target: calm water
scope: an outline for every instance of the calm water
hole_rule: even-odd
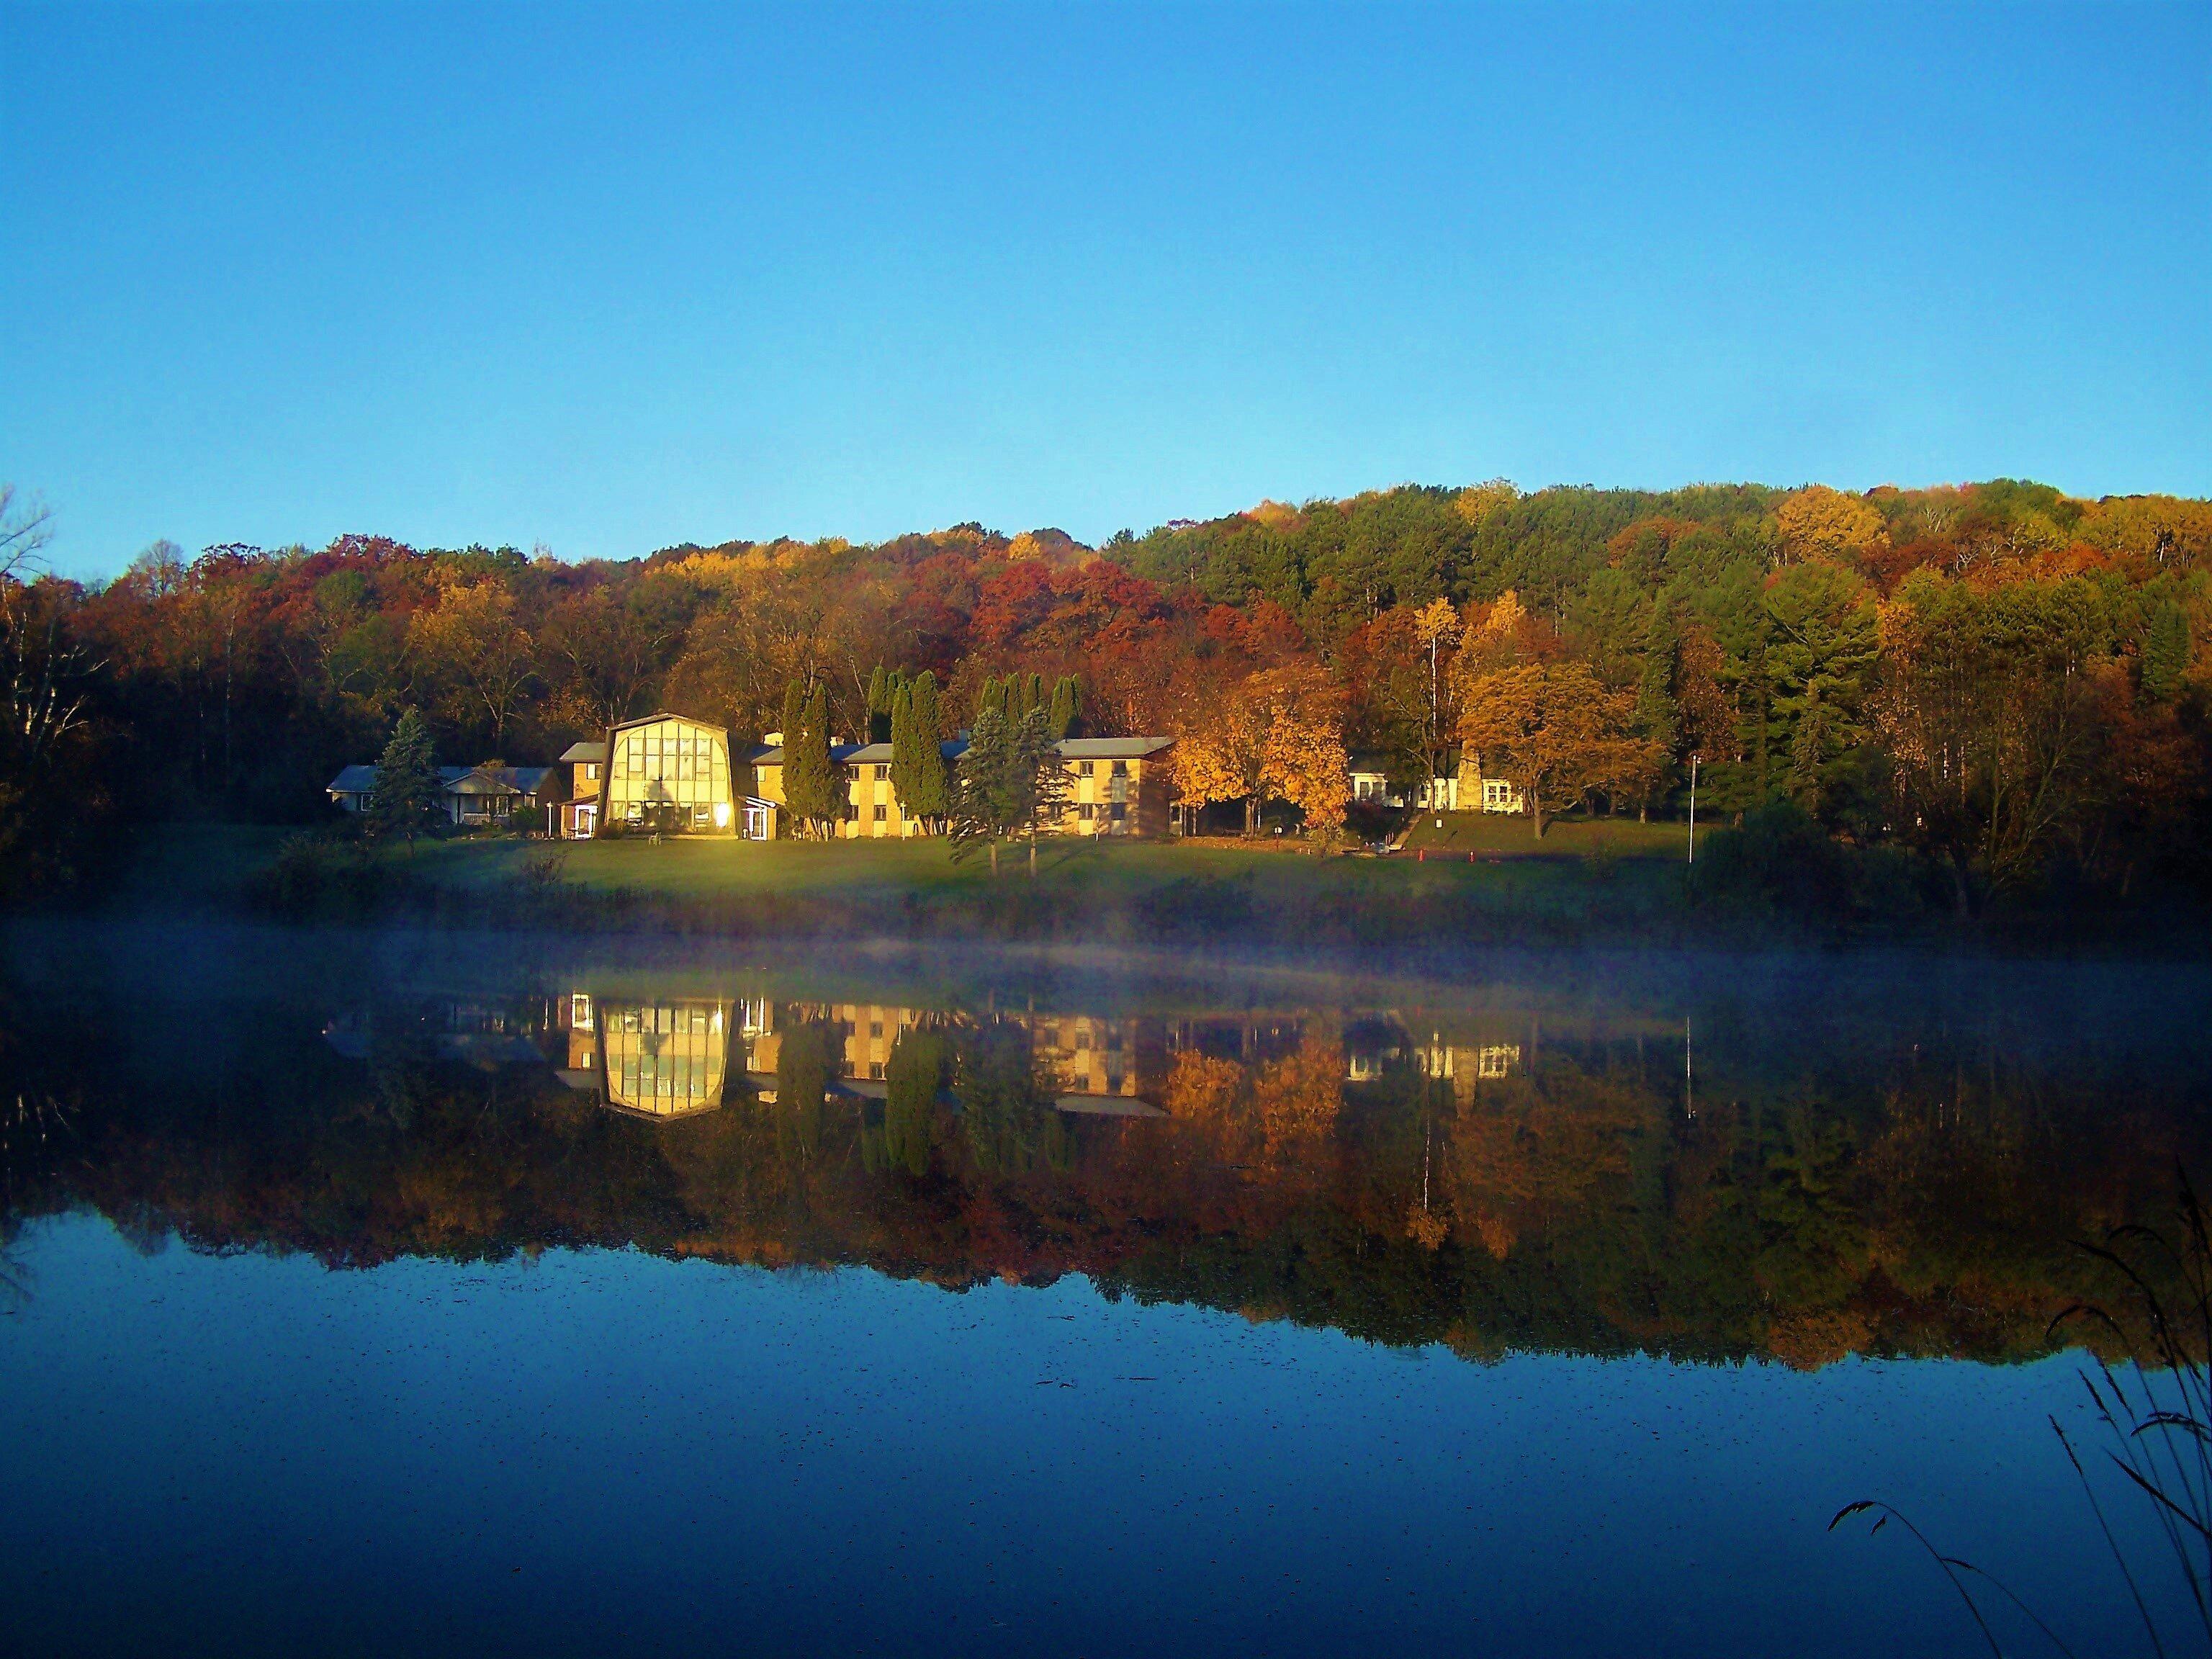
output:
[[[1898,1536],[1824,1529],[1850,1498],[1893,1499],[1947,1548],[2010,1579],[2082,1651],[2148,1650],[2047,1419],[2090,1438],[2075,1355],[2045,1348],[2051,1315],[2112,1288],[2069,1241],[2170,1210],[2175,1160],[2212,1168],[2212,984],[2170,966],[2008,967],[1890,959],[1485,958],[1417,980],[1063,955],[951,959],[899,952],[119,930],[10,934],[1,977],[0,1622],[15,1648],[45,1653],[1279,1652],[1985,1652],[1936,1569]],[[2161,1607],[2181,1601],[2138,1509],[2107,1495]]]

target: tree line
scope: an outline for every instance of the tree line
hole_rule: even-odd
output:
[[[891,1048],[881,1100],[835,1089],[848,1024],[826,1004],[779,1003],[772,1098],[734,1066],[723,1104],[691,1119],[649,1124],[609,1112],[540,1066],[492,1071],[440,1052],[441,1010],[401,999],[375,1008],[360,1060],[339,1059],[314,1028],[264,1008],[248,1028],[174,1018],[118,1028],[109,1000],[46,1007],[8,988],[0,1014],[0,1083],[19,1113],[66,1109],[69,1131],[0,1144],[0,1244],[35,1218],[89,1206],[151,1244],[173,1228],[196,1249],[307,1251],[338,1267],[413,1255],[492,1260],[550,1244],[595,1244],[763,1265],[858,1261],[951,1285],[1085,1272],[1114,1291],[1339,1327],[1374,1340],[1449,1343],[1474,1356],[1520,1348],[1826,1363],[1853,1352],[2033,1358],[2056,1310],[2093,1292],[2101,1268],[2072,1242],[2164,1210],[2177,1158],[2200,1166],[2206,1149],[2201,1072],[2125,1060],[2030,1065],[1985,1038],[1899,1030],[1838,1054],[1747,1054],[1707,1063],[1686,1097],[1678,1050],[1637,1039],[1546,1038],[1494,1079],[1437,1079],[1403,1057],[1349,1083],[1345,1060],[1358,1033],[1315,1011],[1243,1040],[1201,1019],[1188,1046],[1146,1057],[1159,1119],[1077,1118],[1056,1110],[1024,1024],[988,1012],[916,1012]],[[2126,1133],[2113,1133],[2112,1100],[2131,1102]]]
[[[871,544],[787,540],[672,547],[635,560],[568,562],[511,548],[423,549],[354,535],[320,549],[153,545],[111,582],[72,582],[42,571],[43,517],[11,495],[0,507],[0,663],[9,702],[0,781],[14,880],[63,880],[106,824],[184,815],[309,822],[336,768],[375,756],[410,708],[448,760],[541,760],[620,720],[665,706],[727,726],[740,743],[780,731],[807,768],[833,740],[906,742],[894,764],[949,829],[956,801],[933,784],[929,739],[1021,725],[1002,688],[1045,688],[1081,683],[1064,731],[1177,737],[1175,779],[1187,802],[1243,802],[1248,829],[1271,800],[1326,826],[1346,811],[1345,762],[1356,752],[1410,788],[1470,751],[1524,795],[1535,831],[1559,811],[1678,814],[1694,769],[1702,806],[1733,817],[1784,804],[1843,842],[1906,847],[1949,872],[1962,902],[2056,879],[2125,891],[2151,875],[2203,876],[2212,789],[2212,503],[2162,495],[2077,500],[2045,484],[2005,480],[1919,490],[1703,486],[1672,491],[1407,487],[1118,534],[1093,550],[1054,530],[1004,536],[972,523]]]

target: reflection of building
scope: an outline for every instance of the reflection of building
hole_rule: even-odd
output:
[[[1370,1015],[1353,1019],[1346,1026],[1345,1045],[1346,1081],[1357,1084],[1378,1082],[1395,1073],[1409,1073],[1435,1081],[1451,1083],[1455,1095],[1466,1096],[1476,1083],[1507,1079],[1522,1070],[1522,1047],[1518,1042],[1490,1041],[1431,1030],[1425,1040],[1416,1037],[1395,1015]]]
[[[379,1036],[391,1040],[397,1054],[427,1052],[439,1060],[466,1065],[481,1071],[494,1072],[508,1066],[544,1064],[547,1055],[539,1045],[548,1026],[544,1010],[456,1000],[435,1006],[435,1012],[397,1018],[390,1009],[374,1017],[366,1012],[341,1015],[326,1023],[323,1036],[331,1048],[347,1060],[367,1060],[376,1053]]]
[[[731,1004],[721,1000],[679,1000],[646,1003],[622,1002],[577,994],[568,1000],[568,1064],[561,1075],[574,1087],[597,1087],[606,1104],[616,1109],[658,1120],[709,1111],[722,1105],[729,1065]]]

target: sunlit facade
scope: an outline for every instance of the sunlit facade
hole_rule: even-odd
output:
[[[735,804],[744,791],[733,788],[727,732],[722,729],[665,712],[616,726],[609,733],[599,833],[617,826],[622,831],[734,836],[738,832]]]

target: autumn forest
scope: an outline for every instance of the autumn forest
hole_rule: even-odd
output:
[[[1082,732],[1168,735],[1234,779],[1236,733],[1294,720],[1311,740],[1306,777],[1278,787],[1261,767],[1234,787],[1184,763],[1185,799],[1252,798],[1331,833],[1343,822],[1345,757],[1361,754],[1404,787],[1448,769],[1463,747],[1526,789],[1536,834],[1553,813],[1680,816],[1695,764],[1701,810],[1725,821],[1781,811],[1844,846],[1890,848],[1948,884],[1961,908],[2052,887],[2124,895],[2150,881],[2202,883],[2212,786],[2212,503],[2166,496],[2077,500],[2045,484],[2000,481],[1916,490],[1703,485],[1672,490],[1406,487],[1120,533],[1092,549],[1054,529],[1004,535],[972,523],[878,543],[739,541],[579,564],[510,548],[422,549],[353,535],[320,549],[153,545],[105,584],[42,574],[43,514],[11,497],[0,553],[0,672],[11,707],[0,745],[0,834],[17,889],[79,881],[130,826],[181,817],[308,823],[327,816],[322,786],[339,765],[374,757],[409,708],[430,723],[441,760],[538,762],[620,719],[666,706],[756,738],[779,727],[793,684],[824,697],[833,730],[865,736],[878,669],[935,674],[945,736],[968,726],[988,682],[1012,672],[1079,681]]]

